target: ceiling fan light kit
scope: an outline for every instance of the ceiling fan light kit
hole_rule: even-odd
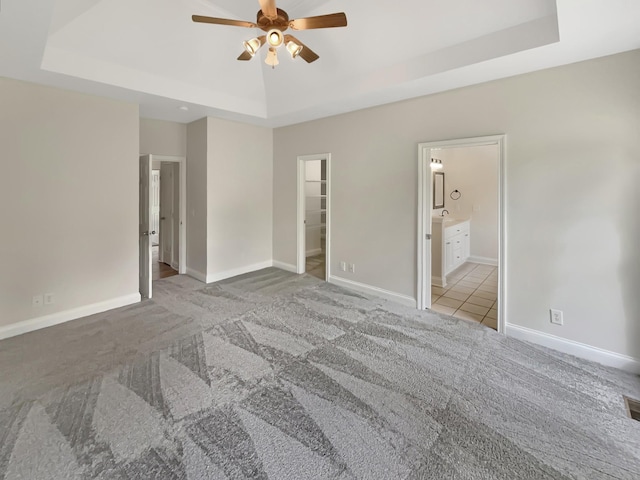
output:
[[[292,58],[296,58],[299,55],[303,48],[303,46],[298,44],[294,41],[290,41],[286,43],[286,48],[290,54]]]
[[[299,56],[308,63],[314,62],[319,56],[296,38],[291,35],[282,33],[289,29],[298,30],[343,27],[347,25],[346,16],[343,12],[291,20],[286,12],[276,7],[275,0],[259,0],[260,9],[257,13],[257,23],[197,15],[192,16],[193,22],[243,27],[248,28],[259,28],[267,34],[242,42],[245,50],[237,59],[243,61],[252,59],[265,42],[269,44],[269,49],[266,56],[265,63],[273,68],[279,63],[277,57],[277,48],[284,44],[286,49],[293,59]]]
[[[283,35],[281,31],[277,29],[274,28],[267,33],[267,40],[271,48],[272,47],[279,47],[283,42]]]
[[[246,41],[243,42],[244,47],[246,51],[247,52],[253,57],[258,50],[262,45],[262,43],[258,37],[253,38],[253,39]]]
[[[273,68],[275,68],[275,66],[279,64],[279,62],[277,58],[277,53],[274,47],[270,47],[267,53],[266,60],[265,58],[265,63]]]

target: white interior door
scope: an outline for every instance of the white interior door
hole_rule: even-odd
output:
[[[139,291],[143,298],[152,298],[152,281],[151,246],[150,235],[152,231],[151,218],[151,213],[152,193],[151,186],[152,180],[151,159],[151,155],[145,155],[140,157],[139,219]]]
[[[152,170],[152,181],[151,185],[152,193],[151,213],[152,217],[152,231],[157,232],[150,235],[152,245],[158,245],[159,241],[159,237],[158,233],[160,230],[160,223],[159,225],[160,217],[160,170]]]
[[[172,266],[173,260],[174,226],[174,201],[173,197],[174,189],[173,173],[174,167],[173,163],[164,162],[161,164],[160,177],[160,257],[160,261]]]
[[[172,163],[173,169],[173,208],[172,212],[173,220],[172,224],[173,226],[172,236],[173,236],[172,266],[175,270],[180,271],[180,258],[181,224],[181,212],[180,163]]]

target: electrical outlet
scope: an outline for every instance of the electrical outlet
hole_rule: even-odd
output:
[[[550,319],[551,323],[558,325],[563,325],[563,314],[562,310],[550,309]]]
[[[351,273],[355,273],[355,264],[349,264],[349,270]]]
[[[44,296],[44,304],[46,305],[50,305],[54,303],[54,294],[52,293],[45,293]]]
[[[341,261],[340,263],[340,267],[343,272],[346,272],[347,268],[347,265],[345,261]]]
[[[42,307],[43,303],[43,295],[41,294],[37,294],[39,295],[34,295],[32,299],[32,306],[35,307]]]

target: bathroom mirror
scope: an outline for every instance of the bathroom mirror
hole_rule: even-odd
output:
[[[433,181],[433,209],[444,208],[444,172],[434,172]]]

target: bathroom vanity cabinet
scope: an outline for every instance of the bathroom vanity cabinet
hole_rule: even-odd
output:
[[[432,284],[439,286],[446,286],[446,275],[464,263],[470,256],[470,219],[456,219],[444,217],[434,217],[432,220],[432,240],[431,244],[432,254]]]

